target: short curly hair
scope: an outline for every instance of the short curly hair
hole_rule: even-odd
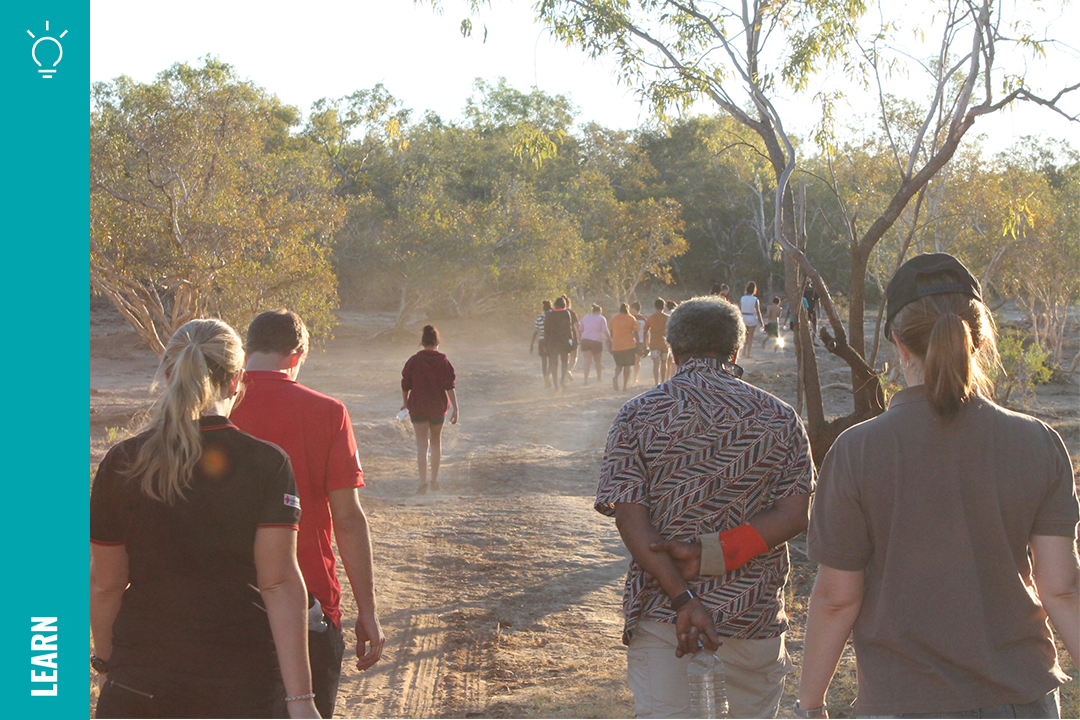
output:
[[[698,296],[681,303],[672,313],[666,325],[666,339],[673,353],[681,360],[698,356],[714,356],[723,360],[729,360],[742,348],[745,336],[745,329],[739,309],[732,303],[719,296]]]

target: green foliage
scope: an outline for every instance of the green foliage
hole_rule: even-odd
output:
[[[996,401],[1004,405],[1015,399],[1022,405],[1034,399],[1034,389],[1036,385],[1044,384],[1050,380],[1053,371],[1048,365],[1049,353],[1045,348],[1034,342],[1020,330],[1013,328],[1006,328],[1001,332],[998,342],[998,349],[1001,361],[1001,370],[995,381]]]
[[[520,93],[501,80],[495,85],[477,80],[475,95],[467,101],[464,125],[447,124],[433,118],[404,130],[400,146],[393,152],[373,154],[369,173],[387,179],[359,198],[338,241],[338,261],[351,286],[368,298],[381,298],[384,307],[395,301],[400,326],[414,313],[472,315],[506,307],[533,308],[539,298],[566,292],[601,293],[624,299],[644,278],[670,279],[671,261],[685,250],[677,201],[649,197],[649,182],[657,175],[644,152],[625,134],[589,125],[580,138],[572,134],[573,109],[565,98],[538,92]]]
[[[314,103],[302,135],[322,148],[338,184],[335,192],[339,195],[361,195],[371,183],[369,168],[379,154],[406,147],[403,130],[409,119],[409,111],[400,108],[400,102],[380,83],[370,90],[359,90],[345,97],[334,99],[322,98]]]
[[[91,221],[91,280],[95,289],[109,297],[149,346],[159,353],[174,329],[190,318],[214,315],[242,328],[257,311],[285,304],[303,315],[316,336],[328,334],[336,301],[335,280],[329,260],[331,235],[340,225],[346,209],[329,195],[328,173],[320,163],[314,146],[290,135],[299,114],[262,89],[239,79],[231,66],[208,57],[199,68],[179,63],[160,73],[153,84],[139,84],[125,77],[93,85],[90,131]]]

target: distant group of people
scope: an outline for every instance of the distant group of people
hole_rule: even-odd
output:
[[[641,313],[641,302],[620,303],[619,311],[609,319],[604,316],[602,305],[593,303],[589,313],[580,318],[571,308],[571,300],[563,294],[553,302],[546,299],[541,302],[542,313],[536,317],[529,351],[540,356],[545,387],[561,390],[572,380],[578,354],[584,355],[582,384],[588,386],[590,372],[594,371],[597,382],[602,382],[602,359],[605,348],[611,355],[615,365],[612,385],[614,390],[626,390],[629,385],[638,383],[642,357],[652,357],[654,385],[670,378],[670,351],[664,335],[667,318],[679,303],[673,300],[656,299],[653,313],[647,317]]]
[[[545,387],[560,391],[572,380],[579,354],[583,356],[583,385],[588,385],[590,373],[594,371],[597,382],[602,382],[602,359],[605,349],[614,358],[615,370],[612,385],[614,390],[624,389],[631,383],[637,384],[643,356],[652,358],[653,385],[667,381],[671,376],[673,366],[672,355],[665,337],[666,320],[678,305],[677,301],[661,298],[655,300],[653,313],[648,316],[641,314],[641,302],[621,303],[617,313],[607,319],[600,304],[593,303],[589,313],[579,318],[566,294],[553,301],[545,299],[541,303],[541,312],[534,320],[530,351],[539,354]],[[757,283],[750,280],[738,302],[746,334],[743,357],[751,359],[755,333],[760,326],[764,332],[760,345],[764,351],[769,341],[773,342],[775,352],[782,349],[781,324],[783,316],[793,317],[790,309],[783,306],[779,295],[763,310],[757,295]],[[803,304],[815,333],[816,329],[817,294],[809,283],[803,297]],[[714,284],[710,294],[732,302],[728,284]],[[796,322],[791,320],[792,331]]]
[[[731,717],[775,717],[788,670],[784,590],[789,571],[787,541],[808,529],[808,557],[819,565],[808,613],[796,716],[828,717],[825,695],[849,635],[858,661],[858,714],[882,717],[1059,717],[1058,686],[1067,679],[1058,662],[1051,625],[1074,660],[1080,660],[1080,568],[1075,543],[1080,511],[1069,454],[1058,434],[1045,423],[994,405],[987,372],[996,360],[995,331],[977,279],[949,254],[919,255],[901,267],[887,288],[885,335],[899,353],[907,388],[893,395],[888,411],[839,435],[816,472],[806,431],[790,405],[743,381],[738,359],[759,325],[779,324],[778,300],[762,315],[751,282],[738,305],[714,294],[674,304],[658,298],[649,317],[625,302],[609,321],[598,304],[578,320],[565,296],[545,305],[534,329],[549,386],[566,384],[571,351],[585,351],[585,380],[606,346],[615,359],[614,388],[649,353],[656,386],[623,405],[609,429],[595,500],[596,511],[612,516],[632,558],[622,599],[628,675],[637,717],[691,717],[688,663],[697,652],[715,652],[724,660]],[[278,309],[255,317],[243,346],[236,331],[219,320],[191,320],[167,344],[157,374],[164,387],[144,431],[110,449],[95,475],[90,500],[92,664],[102,682],[97,717],[331,717],[334,709],[345,648],[333,536],[357,603],[356,666],[361,671],[379,662],[385,642],[376,607],[369,526],[357,494],[364,475],[346,406],[296,382],[308,350],[308,331],[297,314]],[[429,324],[402,371],[403,406],[415,427],[420,492],[438,489],[442,423],[459,421],[454,368],[441,351],[438,330]]]

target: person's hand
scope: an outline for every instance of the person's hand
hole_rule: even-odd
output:
[[[533,345],[530,345],[529,351],[531,355],[533,353],[534,347]]]
[[[355,626],[357,663],[357,670],[363,671],[371,667],[378,662],[381,656],[385,642],[385,637],[377,617],[374,613],[368,614],[361,611]]]
[[[407,404],[405,403],[403,403],[399,410],[406,410],[407,408]]]
[[[95,680],[99,689],[99,691],[103,689],[108,679],[107,673],[101,672],[96,674]]]
[[[684,580],[690,580],[698,576],[700,572],[702,545],[697,541],[686,542],[664,539],[650,544],[650,549],[655,552],[665,552],[671,557]],[[645,579],[647,586],[653,589],[659,589],[660,585],[656,578],[645,572]]]
[[[710,652],[715,650],[722,644],[716,631],[712,616],[697,597],[687,603],[677,611],[676,628],[678,643],[675,654],[677,658],[698,652],[703,647]]]
[[[451,413],[450,419],[450,423],[456,425],[458,421],[458,410],[455,406]]]
[[[313,699],[309,698],[304,700],[297,700],[286,704],[290,718],[321,718]]]

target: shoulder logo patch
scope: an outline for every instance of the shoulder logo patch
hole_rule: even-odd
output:
[[[297,496],[285,493],[284,496],[284,504],[295,508],[300,510],[300,502]]]

